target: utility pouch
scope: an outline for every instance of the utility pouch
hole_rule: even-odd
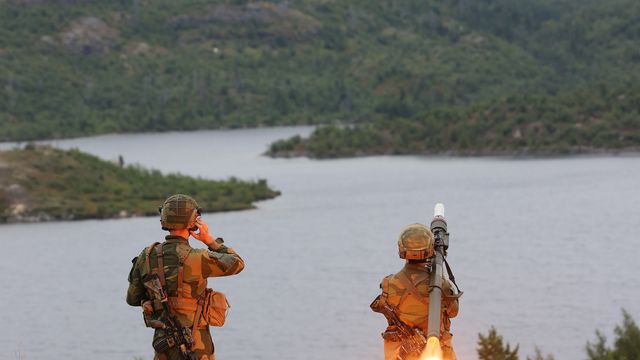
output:
[[[167,337],[167,336],[163,334],[163,335],[159,336],[153,341],[152,345],[154,349],[157,353],[166,353],[167,351],[175,346],[175,339],[171,337]]]
[[[224,293],[212,290],[207,288],[203,297],[202,319],[207,325],[214,326],[223,326],[225,322],[228,310],[230,306]]]

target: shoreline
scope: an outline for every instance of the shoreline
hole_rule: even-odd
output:
[[[45,213],[34,215],[17,220],[9,219],[5,221],[0,221],[0,227],[8,225],[25,224],[53,223],[72,222],[77,222],[91,220],[114,220],[138,218],[154,218],[159,216],[156,214],[142,214],[128,213],[125,215],[98,217],[79,217],[57,218]],[[225,210],[203,211],[202,215],[211,214],[227,213],[249,211],[259,209],[255,205],[250,207]],[[257,200],[256,202],[272,200],[272,199]]]
[[[203,128],[179,130],[180,129],[169,129],[161,131],[142,131],[138,132],[134,131],[130,132],[108,132],[102,133],[84,134],[76,136],[47,138],[23,140],[0,140],[0,151],[11,149],[8,146],[14,145],[23,147],[27,144],[32,143],[38,144],[59,141],[75,140],[79,139],[127,135],[153,135],[175,133],[184,133],[208,131],[236,131],[251,130],[270,129],[293,128],[314,128],[324,124],[320,123],[318,124],[311,124],[277,125],[269,126],[261,125],[257,126],[227,127],[219,127]]]
[[[274,159],[283,159],[306,158],[312,160],[334,160],[373,157],[399,157],[410,156],[430,158],[497,158],[507,160],[527,160],[550,159],[578,158],[585,157],[635,157],[640,156],[640,147],[628,149],[597,149],[563,152],[545,151],[541,152],[513,151],[479,151],[463,152],[454,150],[433,152],[403,153],[395,153],[391,151],[383,153],[360,153],[352,155],[345,155],[322,157],[309,156],[306,152],[295,153],[297,152],[286,153],[270,154],[266,152],[261,155]]]

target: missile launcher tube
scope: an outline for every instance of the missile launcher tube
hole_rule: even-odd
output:
[[[438,203],[435,207],[434,213],[435,215],[431,223],[431,229],[434,235],[435,247],[435,253],[431,265],[428,315],[427,338],[435,337],[440,340],[441,316],[443,273],[444,256],[445,252],[448,247],[448,242],[447,223],[444,217],[444,205]]]
[[[430,276],[430,284],[428,317],[427,338],[434,337],[440,338],[441,309],[442,297],[443,260],[443,256],[441,251],[436,250],[434,259],[432,263],[432,270]]]

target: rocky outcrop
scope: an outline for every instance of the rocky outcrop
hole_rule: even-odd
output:
[[[179,30],[211,24],[239,24],[252,22],[264,25],[262,35],[266,37],[270,35],[279,35],[291,40],[300,39],[317,34],[323,25],[313,17],[291,8],[285,4],[276,4],[264,2],[253,2],[242,5],[231,5],[227,4],[213,5],[198,14],[187,14],[176,16],[168,20],[168,25]]]
[[[72,53],[78,55],[102,55],[110,52],[118,41],[119,37],[118,30],[110,26],[102,20],[96,17],[86,17],[78,19],[74,22],[65,30],[56,36],[43,36],[40,41],[53,46],[60,46]]]

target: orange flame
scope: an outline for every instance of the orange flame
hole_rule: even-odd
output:
[[[429,337],[428,342],[427,340],[427,345],[420,358],[420,360],[442,360],[442,353],[439,340],[437,337]]]

